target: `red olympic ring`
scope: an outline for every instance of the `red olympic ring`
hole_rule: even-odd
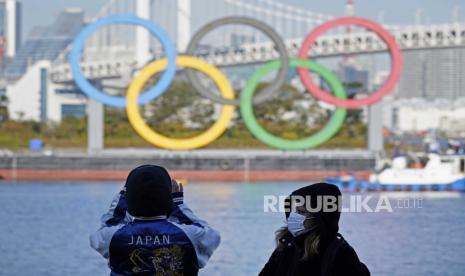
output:
[[[336,106],[339,108],[354,109],[359,109],[365,106],[374,104],[379,101],[393,90],[400,78],[403,64],[401,51],[396,42],[395,38],[386,30],[380,25],[375,22],[363,18],[353,17],[342,17],[327,22],[319,26],[306,37],[299,51],[299,58],[305,59],[309,58],[310,47],[314,45],[318,36],[332,28],[343,25],[356,25],[367,29],[376,33],[388,46],[391,59],[391,72],[388,79],[384,85],[367,97],[358,99],[340,99],[335,97],[330,93],[322,89],[314,83],[307,68],[301,67],[297,69],[300,78],[306,89],[316,98],[320,100]]]

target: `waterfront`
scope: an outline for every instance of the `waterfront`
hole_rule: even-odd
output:
[[[58,151],[47,154],[35,153],[24,153],[0,152],[0,179],[15,181],[27,181],[32,180],[55,181],[67,180],[80,181],[123,181],[129,170],[142,164],[159,164],[169,169],[174,176],[195,181],[219,181],[223,182],[246,181],[295,181],[313,179],[318,179],[348,171],[355,173],[363,178],[367,176],[375,164],[375,155],[370,151],[358,149],[348,150],[316,150],[289,152],[274,150],[228,150],[224,149],[187,151],[180,151],[133,149],[106,149],[93,153],[87,153],[75,151]]]
[[[98,228],[100,215],[106,211],[111,200],[122,184],[113,182],[97,183],[82,182],[24,183],[11,183],[3,182],[0,186],[0,235],[0,275],[109,275],[105,261],[89,247],[88,235]],[[465,269],[465,211],[465,195],[455,193],[422,193],[422,208],[396,209],[391,213],[343,213],[341,223],[341,232],[356,250],[361,260],[367,264],[373,275],[461,275]],[[284,224],[283,214],[263,212],[263,195],[286,195],[304,183],[265,183],[243,184],[221,183],[212,184],[190,183],[186,188],[186,201],[199,216],[209,221],[211,225],[219,229],[222,235],[222,244],[205,269],[201,271],[201,275],[256,275],[268,258],[273,248],[273,231]],[[382,194],[372,193],[376,197]]]

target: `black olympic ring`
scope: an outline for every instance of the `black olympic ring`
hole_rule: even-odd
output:
[[[251,26],[261,31],[275,43],[276,49],[280,56],[279,60],[281,65],[276,76],[270,85],[266,87],[254,98],[253,103],[258,104],[274,98],[279,93],[280,89],[285,82],[288,74],[289,60],[285,44],[281,37],[273,28],[262,22],[249,17],[231,16],[212,21],[204,26],[194,34],[186,50],[186,55],[193,55],[201,39],[210,31],[220,26],[232,24],[239,24]],[[204,86],[196,73],[190,70],[186,70],[186,74],[189,81],[192,85],[195,91],[201,95],[217,103],[240,106],[240,102],[237,98],[236,100],[226,99],[211,92],[208,88]]]

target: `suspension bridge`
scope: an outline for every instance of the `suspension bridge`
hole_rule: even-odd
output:
[[[179,53],[183,53],[189,41],[191,33],[210,21],[223,16],[236,15],[253,17],[270,25],[284,38],[289,55],[296,56],[303,39],[314,27],[335,17],[329,15],[316,13],[270,0],[239,1],[233,0],[197,0],[194,7],[188,0],[171,1],[167,0],[112,0],[106,4],[93,20],[115,14],[131,14],[154,21],[168,33],[175,43]],[[87,78],[95,80],[123,78],[149,61],[163,56],[163,52],[158,42],[153,39],[143,30],[131,31],[128,26],[116,25],[98,31],[88,42],[81,65],[83,73]],[[226,31],[207,42],[209,46],[199,51],[198,56],[219,67],[237,66],[263,63],[277,58],[278,54],[273,43],[257,31],[239,26],[231,26],[230,32]],[[407,26],[383,25],[396,39],[402,50],[408,51],[465,47],[465,23],[451,23],[439,25],[417,25]],[[312,50],[312,57],[329,57],[353,54],[365,54],[386,52],[387,45],[375,34],[361,30],[355,31],[350,32],[328,33],[317,40]],[[59,83],[71,83],[73,79],[67,60],[68,47],[54,63],[51,72],[52,81]],[[204,7],[210,7],[206,11]]]

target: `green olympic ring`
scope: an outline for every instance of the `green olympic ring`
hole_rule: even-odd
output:
[[[251,133],[258,139],[264,143],[276,148],[284,150],[302,150],[316,147],[324,143],[337,133],[342,126],[347,114],[347,110],[342,108],[337,108],[324,128],[315,134],[308,137],[297,140],[292,140],[281,138],[270,133],[259,124],[254,114],[252,100],[258,84],[263,77],[275,70],[279,69],[281,61],[277,60],[265,64],[254,73],[247,82],[245,87],[240,95],[240,109],[241,115],[244,120],[245,124]],[[346,91],[342,84],[333,73],[321,65],[310,60],[304,60],[296,58],[290,58],[290,68],[300,67],[304,67],[313,71],[325,79],[331,88],[335,96],[341,99],[346,99],[347,95]]]

